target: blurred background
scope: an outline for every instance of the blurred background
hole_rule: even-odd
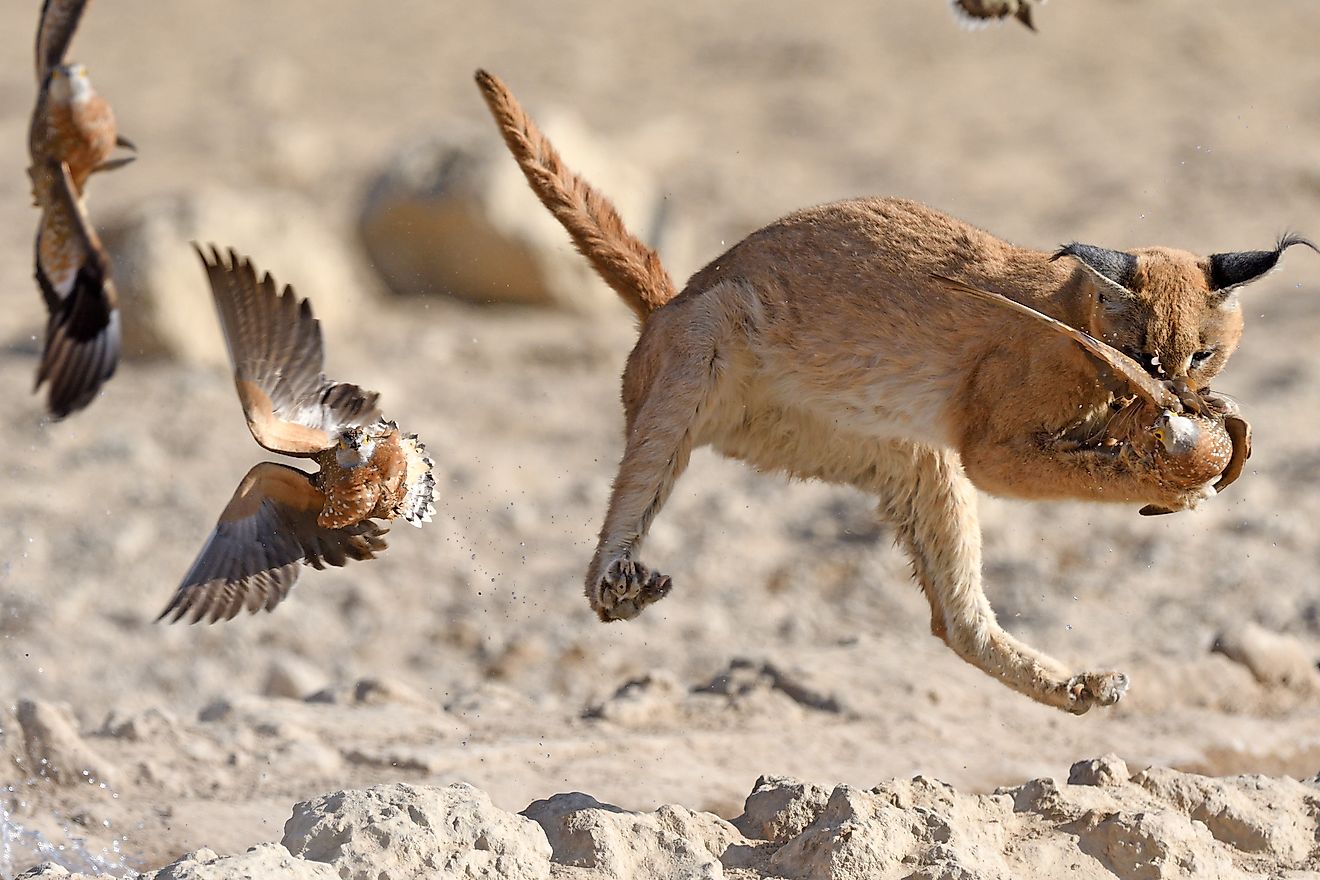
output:
[[[1241,482],[1199,512],[1149,520],[1126,508],[983,501],[988,591],[1006,627],[1078,668],[1119,667],[1134,675],[1131,695],[1116,709],[1076,719],[1038,707],[964,665],[927,632],[928,614],[903,557],[860,493],[764,476],[701,451],[653,530],[646,559],[675,578],[674,594],[633,623],[603,626],[590,614],[580,588],[622,443],[617,379],[636,332],[629,314],[590,275],[516,173],[471,80],[479,65],[502,76],[579,171],[609,194],[680,279],[757,227],[795,208],[853,195],[894,194],[922,200],[1020,244],[1047,249],[1074,239],[1119,249],[1159,243],[1204,253],[1266,248],[1286,229],[1320,237],[1320,6],[1299,0],[1262,4],[1059,0],[1036,10],[1037,35],[1014,22],[969,33],[941,0],[876,2],[563,3],[98,2],[88,12],[72,48],[140,151],[133,166],[91,179],[87,206],[116,263],[128,343],[119,373],[87,411],[52,425],[30,389],[46,315],[30,273],[36,214],[24,174],[38,0],[0,8],[0,185],[0,382],[6,390],[0,461],[0,877],[47,856],[114,870],[159,861],[202,843],[224,852],[270,838],[293,801],[336,788],[394,780],[477,783],[508,809],[571,788],[632,809],[673,801],[731,816],[761,772],[864,785],[921,771],[980,791],[1105,751],[1204,772],[1315,773],[1320,767],[1320,543],[1311,524],[1319,510],[1317,255],[1293,249],[1275,273],[1243,293],[1247,337],[1217,387],[1239,397],[1256,430],[1256,452]],[[437,521],[419,531],[397,525],[382,559],[326,572],[309,571],[276,612],[206,628],[152,624],[245,471],[265,456],[244,426],[192,240],[235,247],[310,298],[324,325],[330,377],[382,391],[384,412],[424,438],[437,462]],[[41,748],[100,769],[91,782],[42,770]]]

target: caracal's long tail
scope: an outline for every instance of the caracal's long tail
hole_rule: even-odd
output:
[[[608,285],[615,290],[643,321],[654,311],[676,295],[675,287],[656,253],[628,231],[611,202],[569,168],[501,80],[482,69],[474,76],[509,148],[537,196],[567,230],[576,247]]]

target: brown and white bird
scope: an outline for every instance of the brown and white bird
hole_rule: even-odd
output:
[[[314,460],[321,469],[314,474],[270,461],[256,465],[245,476],[190,570],[158,619],[216,622],[233,618],[241,611],[271,610],[289,593],[303,564],[319,568],[372,558],[386,548],[384,522],[400,517],[417,527],[434,515],[432,462],[416,434],[402,434],[394,422],[383,420],[376,405],[378,394],[353,385],[333,382],[324,375],[321,331],[309,304],[286,285],[281,293],[268,273],[260,279],[250,261],[230,251],[227,260],[213,247],[209,255],[200,250],[233,366],[236,389],[249,427],[257,442],[270,451]]]
[[[61,418],[87,405],[116,370],[120,346],[120,327],[116,293],[111,278],[109,261],[77,195],[69,168],[66,163],[51,161],[33,170],[33,182],[44,209],[35,242],[35,276],[49,313],[42,358],[37,371],[35,388],[48,381],[47,409],[54,418]]]
[[[30,165],[28,171],[35,203],[42,209],[35,249],[35,276],[50,314],[41,361],[36,376],[36,390],[49,381],[47,410],[55,418],[61,418],[87,405],[116,370],[120,347],[120,327],[108,260],[88,219],[81,198],[87,179],[93,172],[122,166],[132,158],[109,159],[117,144],[132,148],[132,144],[118,135],[110,105],[93,90],[82,66],[63,62],[80,17],[90,0],[45,0],[36,39],[36,70],[38,94],[29,129]]]
[[[1155,457],[1163,471],[1180,484],[1210,483],[1217,494],[1238,479],[1252,450],[1251,428],[1232,397],[1191,386],[1186,380],[1163,380],[1154,378],[1133,358],[1095,337],[1008,297],[936,274],[936,281],[991,305],[1023,315],[1052,333],[1067,337],[1084,350],[1119,387],[1113,415],[1100,429],[1097,435],[1083,440],[1089,444],[1113,447],[1120,454]],[[1140,510],[1144,516],[1173,512],[1150,504]]]
[[[80,19],[91,0],[44,0],[36,40],[36,72],[38,93],[29,128],[30,173],[35,174],[49,159],[67,163],[77,194],[82,195],[87,179],[92,173],[122,167],[134,158],[109,159],[117,146],[135,149],[131,141],[119,135],[111,106],[93,88],[84,65],[66,62],[65,58]],[[41,194],[33,191],[39,201]]]
[[[964,22],[973,26],[980,26],[995,20],[1001,20],[1011,16],[1034,32],[1035,28],[1032,18],[1032,0],[951,0],[951,6],[957,16]],[[1036,0],[1037,3],[1045,0]]]

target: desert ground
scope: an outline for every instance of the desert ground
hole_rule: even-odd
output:
[[[379,278],[357,230],[370,185],[406,143],[458,130],[505,158],[471,78],[477,66],[498,72],[533,111],[573,113],[606,157],[627,163],[659,192],[675,231],[670,269],[680,279],[747,233],[795,208],[853,195],[890,193],[925,201],[1018,243],[1047,249],[1072,239],[1118,248],[1160,243],[1205,253],[1266,248],[1286,229],[1320,237],[1320,5],[1299,0],[1262,4],[1057,0],[1036,10],[1037,34],[1016,24],[962,30],[941,0],[673,3],[228,2],[211,4],[105,0],[91,6],[73,48],[140,151],[133,166],[91,180],[88,210],[107,235],[145,205],[217,189],[256,201],[277,192],[329,232],[330,248],[303,259],[346,267],[333,292],[285,275],[325,313],[329,375],[382,391],[385,413],[425,439],[436,461],[438,517],[423,530],[397,525],[380,560],[306,574],[276,612],[196,627],[153,623],[247,468],[268,456],[249,438],[222,360],[128,349],[118,374],[88,410],[52,424],[30,391],[45,314],[31,276],[34,223],[25,169],[37,0],[0,5],[0,331],[0,473],[0,879],[44,862],[115,875],[155,869],[201,846],[223,855],[278,840],[295,803],[373,785],[474,786],[506,812],[573,790],[639,814],[672,803],[732,820],[763,774],[861,790],[938,778],[982,807],[995,789],[1052,777],[1064,789],[1071,764],[1113,752],[1129,769],[1223,776],[1228,787],[1300,785],[1262,814],[1303,831],[1297,847],[1250,846],[1216,829],[1188,843],[1225,871],[1300,877],[1320,868],[1320,790],[1305,782],[1320,773],[1320,542],[1312,525],[1319,513],[1320,255],[1294,248],[1271,276],[1244,291],[1245,341],[1216,386],[1240,399],[1255,428],[1255,452],[1240,483],[1194,512],[1144,519],[1131,507],[982,500],[987,592],[1008,630],[1077,668],[1122,668],[1133,686],[1120,705],[1076,718],[1034,704],[969,667],[928,633],[928,611],[890,531],[874,522],[871,499],[848,489],[786,481],[700,451],[653,530],[646,558],[674,578],[674,593],[632,623],[598,624],[580,593],[623,439],[617,377],[636,333],[630,315],[598,290],[595,306],[571,310],[393,294]],[[700,876],[850,876],[724,860]],[[199,351],[219,349],[216,319],[201,297],[187,328]],[[1194,863],[1153,860],[1130,876],[1199,876]],[[1123,860],[1081,848],[1078,858],[1101,876],[1124,875]],[[222,233],[262,265],[264,232]],[[43,746],[88,773],[40,767]],[[1120,786],[1115,809],[1157,810]]]

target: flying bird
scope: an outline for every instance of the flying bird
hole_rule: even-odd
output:
[[[30,172],[34,177],[44,163],[52,159],[67,163],[78,195],[83,193],[87,179],[92,173],[122,167],[134,157],[110,158],[117,145],[135,151],[134,144],[118,133],[113,112],[108,102],[95,91],[83,65],[66,62],[65,58],[80,19],[91,0],[44,0],[36,40],[36,73],[38,92],[29,130]],[[40,204],[40,192],[34,192]]]
[[[961,20],[975,27],[985,24],[992,20],[1003,19],[1011,16],[1019,21],[1032,31],[1036,30],[1032,18],[1032,0],[951,0],[952,9]]]
[[[35,276],[50,315],[34,391],[49,381],[47,409],[53,418],[62,418],[88,405],[116,369],[120,348],[120,326],[108,259],[88,219],[81,197],[90,174],[122,166],[133,158],[110,159],[116,145],[132,148],[132,143],[118,135],[112,111],[107,102],[93,91],[83,66],[64,62],[79,20],[90,0],[45,0],[35,46],[38,93],[29,128],[29,175],[35,204],[42,209],[35,247]]]
[[[108,259],[79,199],[67,163],[50,161],[33,173],[34,184],[44,207],[35,245],[35,276],[49,313],[45,341],[34,390],[49,381],[47,408],[53,417],[61,418],[87,405],[96,395],[102,384],[114,374],[120,349],[120,326],[116,294],[111,277]]]
[[[271,610],[286,597],[304,564],[319,569],[370,558],[386,549],[384,522],[400,517],[417,527],[434,516],[432,461],[416,434],[402,434],[395,422],[384,420],[377,407],[378,394],[352,384],[336,383],[324,376],[321,330],[308,302],[286,285],[281,292],[269,273],[259,279],[251,262],[230,250],[227,261],[213,245],[209,255],[198,249],[209,281],[233,368],[235,385],[249,429],[257,443],[272,452],[311,459],[321,468],[315,473],[272,462],[259,463],[246,474],[190,570],[159,617],[174,622],[186,617],[190,623],[233,619],[240,611]]]

